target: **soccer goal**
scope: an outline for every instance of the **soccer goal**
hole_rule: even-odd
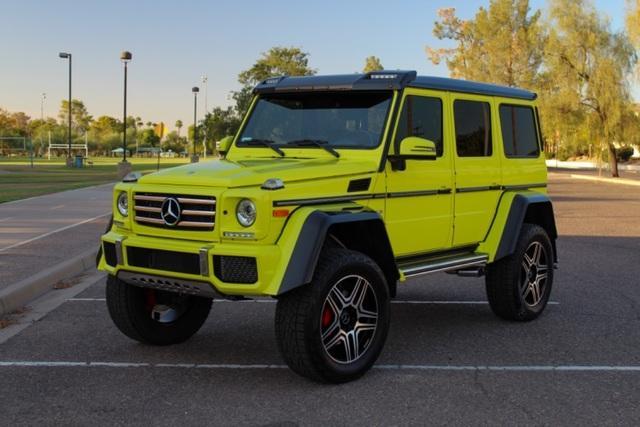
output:
[[[32,145],[30,139],[26,137],[10,137],[2,136],[0,139],[0,156],[9,156],[22,154],[25,155],[29,155],[32,150]]]
[[[58,150],[65,150],[69,151],[69,145],[68,143],[51,143],[51,138],[49,135],[49,143],[47,153],[47,157],[49,161],[51,158],[51,149]],[[86,159],[88,156],[88,145],[87,136],[85,133],[85,140],[84,144],[80,144],[76,143],[70,146],[71,150],[84,150]],[[73,153],[69,152],[69,158]]]

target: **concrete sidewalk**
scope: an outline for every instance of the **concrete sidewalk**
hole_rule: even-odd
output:
[[[112,194],[113,183],[73,190],[0,204],[0,255],[12,249],[59,232],[90,222],[107,215],[111,212]]]
[[[94,259],[99,243],[99,237],[104,232],[111,213],[112,193],[113,183],[98,186],[62,192],[8,203],[0,204],[0,309],[6,313],[8,307],[15,309],[52,288],[59,280],[71,277],[85,270],[93,268]]]

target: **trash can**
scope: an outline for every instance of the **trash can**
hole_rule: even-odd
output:
[[[75,167],[78,168],[82,168],[83,166],[83,159],[84,159],[82,155],[76,155],[75,158]]]

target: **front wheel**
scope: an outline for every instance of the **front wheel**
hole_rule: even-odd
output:
[[[207,318],[212,304],[213,299],[186,295],[140,287],[128,284],[110,275],[107,280],[106,293],[106,300],[109,313],[113,321],[120,331],[130,338],[143,343],[155,345],[168,345],[180,343],[188,339],[199,330]]]
[[[389,326],[389,293],[385,277],[375,262],[361,253],[344,249],[329,249],[323,253],[316,270],[312,283],[287,293],[279,298],[276,310],[276,337],[281,354],[290,368],[300,375],[321,382],[341,383],[353,380],[363,375],[375,362],[384,346]]]
[[[532,320],[539,316],[545,308],[549,299],[553,281],[553,261],[554,257],[552,244],[545,230],[537,225],[525,223],[520,233],[515,252],[509,256],[489,265],[487,269],[486,282],[487,295],[491,308],[496,315],[507,320],[526,321]]]

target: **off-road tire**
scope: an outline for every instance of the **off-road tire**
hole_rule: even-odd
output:
[[[523,321],[529,321],[538,317],[544,310],[548,302],[553,282],[553,270],[554,258],[553,247],[546,231],[538,225],[525,223],[522,227],[514,253],[489,265],[486,272],[486,290],[489,303],[492,310],[497,316],[506,320]],[[544,251],[544,259],[543,263],[546,267],[546,281],[543,289],[540,293],[538,303],[531,305],[526,301],[522,294],[522,281],[524,277],[523,262],[526,263],[525,251],[537,242]]]
[[[282,356],[289,367],[299,375],[319,382],[342,383],[357,379],[370,369],[378,357],[384,345],[389,327],[389,289],[384,275],[377,264],[370,258],[362,253],[340,248],[325,248],[320,258],[311,283],[291,291],[279,297],[277,303],[275,321],[276,340]],[[368,282],[377,302],[378,315],[376,327],[362,355],[352,363],[345,364],[335,363],[322,343],[321,330],[321,317],[326,298],[331,289],[342,280],[355,275],[361,276]]]
[[[194,296],[189,296],[185,302],[187,308],[181,316],[169,323],[161,323],[153,319],[150,311],[146,305],[147,297],[145,292],[167,292],[165,291],[154,291],[125,283],[110,274],[107,279],[106,290],[106,300],[109,313],[113,321],[120,331],[131,339],[147,344],[164,346],[184,342],[198,331],[207,318],[212,304],[212,299]]]

